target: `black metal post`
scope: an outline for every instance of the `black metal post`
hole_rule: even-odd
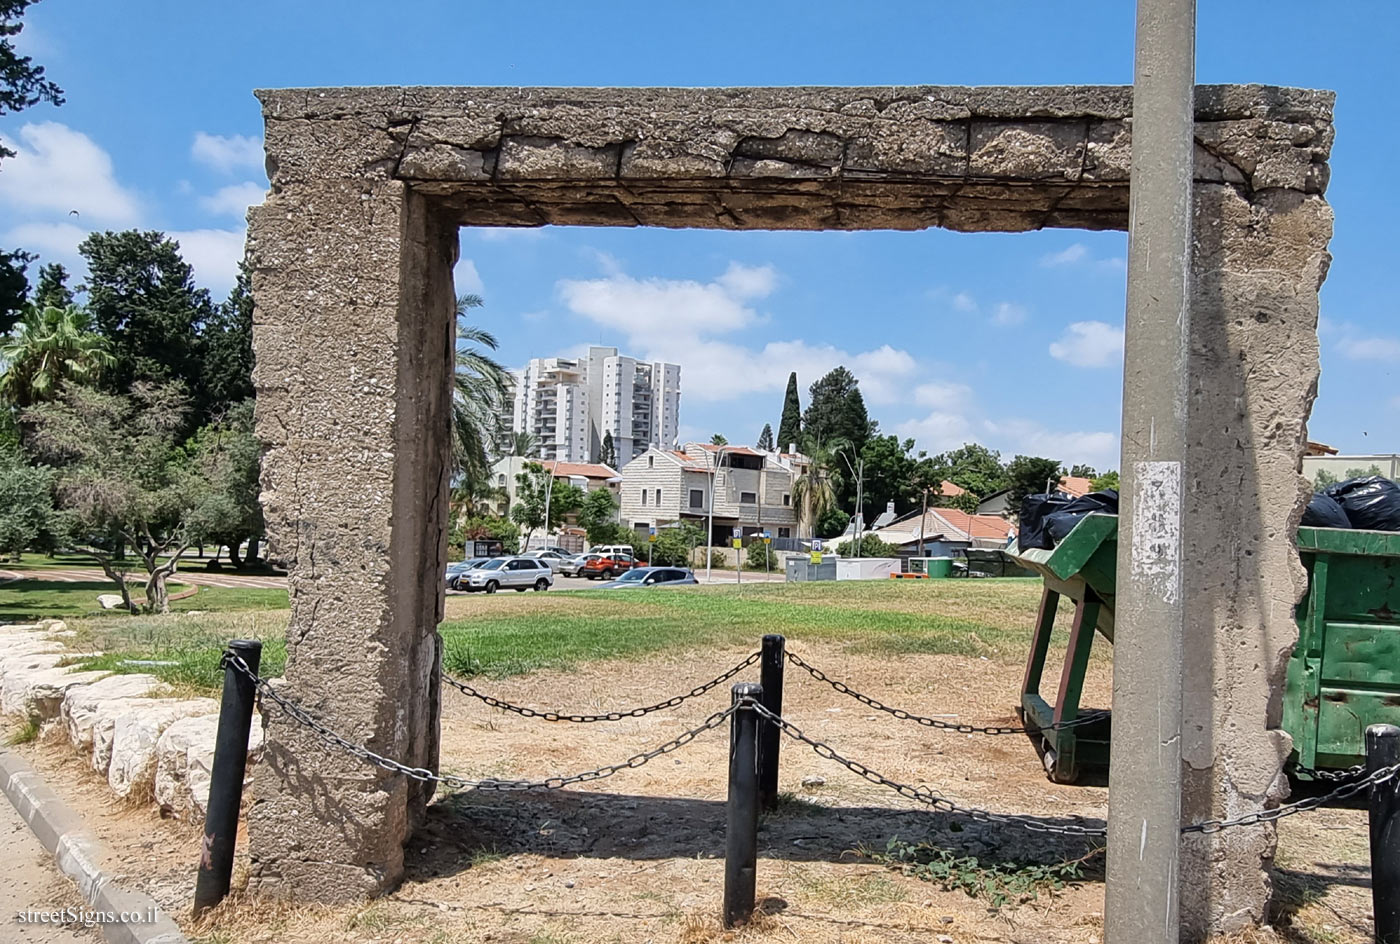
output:
[[[247,756],[250,726],[255,704],[255,685],[248,676],[226,663],[223,689],[201,854],[194,897],[193,914],[197,916],[221,902],[229,891]],[[228,647],[228,652],[239,657],[255,675],[259,672],[262,643],[255,640],[233,640]]]
[[[1400,777],[1371,786],[1369,808],[1371,874],[1375,939],[1378,944],[1400,944]],[[1366,763],[1368,774],[1400,763],[1400,727],[1387,724],[1375,724],[1366,729]]]
[[[758,811],[758,716],[752,707],[741,706],[731,717],[730,765],[728,790],[725,877],[723,900],[723,924],[727,929],[745,924],[751,919],[755,903]],[[744,699],[762,700],[762,686],[752,683],[735,683],[732,688],[733,703],[738,704]]]
[[[782,714],[783,680],[785,661],[785,637],[779,634],[766,634],[762,640],[760,667],[760,682],[762,690],[762,705],[775,715]],[[763,809],[772,810],[777,804],[781,732],[775,724],[763,718],[759,726],[759,799]]]

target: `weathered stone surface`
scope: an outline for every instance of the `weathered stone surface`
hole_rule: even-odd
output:
[[[71,687],[65,692],[61,702],[59,718],[71,743],[81,752],[91,752],[93,741],[93,727],[96,720],[98,707],[105,701],[137,698],[162,692],[166,686],[153,676],[144,674],[115,675],[87,684]]]
[[[209,698],[183,699],[130,699],[113,715],[112,736],[107,774],[109,786],[118,797],[149,791],[153,784],[157,765],[156,746],[164,730],[180,719],[200,715],[214,715],[218,710],[218,703]],[[104,723],[104,709],[99,706],[99,729]],[[105,703],[114,706],[123,703]]]
[[[119,594],[112,594],[99,594],[96,599],[101,608],[107,610],[114,609],[123,605],[123,597]]]
[[[196,819],[205,815],[219,718],[217,713],[178,719],[168,726],[160,736],[156,746],[156,766],[154,778],[154,796],[163,814],[183,819]],[[250,730],[248,758],[250,767],[261,757],[264,743],[262,720],[255,714]]]
[[[423,433],[444,425],[451,352],[452,266],[456,225],[640,225],[729,229],[917,229],[934,225],[964,231],[1127,227],[1132,93],[1131,88],[905,88],[646,89],[386,88],[264,91],[263,100],[272,195],[251,214],[259,436],[269,444],[262,485],[274,556],[288,563],[292,611],[284,692],[355,740],[418,767],[436,765],[436,665],[446,481],[444,443]],[[1192,367],[1186,564],[1191,614],[1187,816],[1227,815],[1276,798],[1284,753],[1276,699],[1302,573],[1289,542],[1301,505],[1298,466],[1317,373],[1317,289],[1326,269],[1330,214],[1322,200],[1332,138],[1332,93],[1258,86],[1198,87]],[[254,892],[329,901],[382,892],[402,873],[402,844],[424,806],[424,788],[326,751],[307,730],[274,713],[267,719],[268,751],[255,776],[250,831]],[[1265,917],[1271,832],[1256,828],[1189,840],[1182,876],[1187,927],[1196,936]]]
[[[75,671],[70,667],[55,666],[6,671],[0,679],[0,712],[29,718],[42,724],[57,719],[64,694],[69,688],[94,682],[104,677],[108,673],[91,671]]]

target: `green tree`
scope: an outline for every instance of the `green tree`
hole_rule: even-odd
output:
[[[28,304],[29,285],[26,268],[38,257],[30,253],[17,249],[10,252],[0,251],[0,333],[7,333],[22,316]]]
[[[212,312],[202,337],[203,359],[203,379],[210,407],[215,413],[254,396],[252,373],[253,365],[252,330],[254,308],[251,287],[251,275],[246,259],[240,265],[235,285],[227,299]]]
[[[1006,465],[1009,493],[1009,507],[1014,512],[1019,511],[1022,500],[1028,495],[1046,492],[1048,486],[1053,492],[1064,472],[1059,460],[1017,455]]]
[[[39,281],[35,287],[31,301],[32,306],[40,308],[50,306],[58,308],[65,308],[75,303],[74,295],[68,284],[69,273],[61,263],[47,263],[40,268]]]
[[[530,538],[535,530],[544,528],[547,534],[553,532],[566,517],[579,511],[583,505],[585,497],[583,490],[571,483],[555,481],[551,484],[551,475],[540,463],[531,462],[516,476],[517,484],[516,499],[510,510],[509,518],[524,532],[521,545],[528,549]],[[549,510],[546,522],[546,506]]]
[[[136,551],[146,571],[146,610],[153,612],[168,612],[167,580],[196,536],[191,526],[194,510],[202,504],[207,484],[177,444],[189,411],[188,400],[178,383],[161,386],[140,383],[126,396],[116,396],[69,384],[59,399],[26,409],[21,418],[34,430],[33,451],[59,468],[56,493],[59,506],[72,516],[74,538],[117,585],[127,609],[135,613],[125,578],[125,567],[116,556],[123,542]]]
[[[534,435],[525,431],[517,431],[510,436],[510,455],[525,458],[538,458],[538,441]]]
[[[0,396],[20,409],[57,397],[68,383],[94,385],[115,363],[107,341],[90,330],[90,321],[86,310],[74,306],[61,309],[52,307],[29,310],[13,334],[0,343],[0,358],[4,363],[4,373],[0,378]]]
[[[769,544],[764,543],[761,538],[755,538],[749,544],[746,550],[744,565],[746,569],[761,571],[778,571],[782,570],[781,563]]]
[[[776,444],[779,450],[786,450],[794,444],[800,446],[802,441],[801,414],[798,381],[796,373],[792,371],[788,379],[778,431]]]
[[[849,539],[839,544],[836,549],[837,554],[842,557],[873,557],[890,558],[899,556],[898,547],[884,541],[876,535],[867,533],[861,536],[859,547],[859,555],[855,554],[856,544],[855,539]]]
[[[17,562],[25,549],[41,544],[54,548],[66,530],[66,519],[55,509],[53,501],[55,471],[44,465],[30,465],[16,448],[0,449],[0,552]]]
[[[1359,478],[1376,475],[1381,475],[1382,471],[1378,465],[1372,464],[1367,470],[1360,467],[1355,467],[1347,469],[1344,474],[1345,479]]]
[[[0,0],[0,116],[17,112],[44,101],[56,106],[63,105],[63,90],[45,77],[44,67],[33,64],[31,57],[19,56],[11,39],[23,30],[22,18],[26,10],[35,0]],[[0,145],[0,159],[15,156],[13,152]]]
[[[192,408],[184,417],[191,430],[209,419],[201,336],[214,311],[207,291],[194,285],[192,268],[180,255],[178,243],[158,231],[133,231],[92,233],[78,247],[88,265],[88,305],[95,331],[107,339],[115,362],[102,378],[102,391],[121,396],[137,382],[159,385],[179,382],[187,393]]]
[[[848,444],[848,454],[854,456],[859,454],[870,434],[870,420],[855,376],[844,367],[837,367],[815,382],[809,390],[809,404],[801,419],[805,441],[830,444],[840,442]]]
[[[618,501],[609,488],[596,488],[586,494],[577,512],[577,520],[580,527],[584,528],[590,545],[616,543],[618,531],[622,529],[617,517],[619,508]]]
[[[1328,487],[1341,481],[1333,474],[1324,468],[1318,470],[1314,478],[1314,492],[1322,492]]]
[[[656,541],[650,545],[651,562],[658,566],[690,566],[694,548],[704,544],[704,531],[684,521],[675,526],[659,528]]]
[[[827,539],[838,536],[845,532],[850,524],[850,515],[838,507],[833,506],[821,514],[816,520],[812,536]]]
[[[453,467],[455,474],[474,486],[486,482],[490,476],[489,446],[498,427],[500,413],[506,393],[506,370],[486,352],[496,350],[497,342],[492,333],[465,323],[466,314],[484,304],[478,295],[464,294],[457,299],[457,343],[451,417]]]
[[[835,463],[839,461],[833,452],[820,443],[811,443],[806,447],[807,463],[792,485],[792,496],[794,505],[797,509],[799,522],[807,525],[809,533],[818,536],[825,536],[818,526],[819,521],[835,509],[837,504]]]
[[[895,502],[896,512],[902,514],[921,506],[920,485],[928,471],[913,454],[914,442],[911,438],[901,441],[895,435],[873,437],[867,441],[861,453],[864,464],[863,511],[867,523],[884,510],[890,501]]]
[[[1095,469],[1091,466],[1083,464],[1076,464],[1071,467],[1068,475],[1072,477],[1079,477],[1091,479],[1096,478],[1098,474]]]
[[[1091,485],[1092,490],[1097,491],[1101,491],[1107,489],[1120,490],[1120,477],[1118,472],[1114,470],[1092,478]]]
[[[610,429],[604,433],[602,441],[599,461],[603,464],[615,469],[617,468],[617,457],[615,443]]]
[[[716,433],[711,436],[710,443],[719,446],[727,445],[728,441],[726,437],[720,433]]]
[[[770,424],[765,424],[756,443],[758,449],[770,451],[773,451],[775,447],[772,429]]]
[[[457,517],[455,526],[449,530],[448,544],[450,553],[457,559],[464,559],[466,555],[466,542],[478,540],[500,540],[504,554],[513,554],[518,552],[520,535],[518,527],[505,517],[486,515],[469,515]]]
[[[184,447],[190,462],[190,473],[199,477],[204,486],[196,491],[197,501],[190,513],[188,532],[198,540],[228,546],[229,560],[237,569],[252,562],[265,527],[259,499],[260,445],[254,434],[253,401],[249,398],[233,406],[225,416],[200,428]],[[249,560],[240,559],[240,547],[249,540]]]
[[[1008,486],[1007,477],[998,453],[979,444],[970,443],[956,449],[934,456],[931,460],[940,481],[945,479],[969,492],[978,499],[982,499]]]

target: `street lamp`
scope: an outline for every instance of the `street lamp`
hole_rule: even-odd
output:
[[[855,558],[859,559],[861,555],[861,542],[863,519],[862,509],[863,505],[863,470],[864,464],[863,457],[857,457],[855,467],[852,467],[851,461],[844,452],[838,452],[852,474],[857,480],[857,493],[855,523]]]
[[[713,537],[714,505],[715,488],[718,471],[725,451],[725,446],[720,446],[715,454],[714,465],[711,471],[711,480],[709,492],[709,503],[708,526],[706,545],[707,558],[706,563],[706,583],[711,580],[713,554],[711,548]]]

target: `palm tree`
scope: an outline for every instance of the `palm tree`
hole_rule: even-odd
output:
[[[506,393],[506,369],[485,352],[495,350],[498,345],[496,338],[486,330],[463,322],[467,312],[485,304],[479,295],[465,294],[458,297],[456,306],[457,326],[457,342],[451,415],[453,472],[466,483],[468,494],[479,494],[487,488],[490,471],[489,452],[492,447]]]
[[[793,482],[793,498],[802,520],[806,522],[811,536],[815,536],[815,525],[823,515],[836,506],[837,500],[836,478],[839,472],[837,450],[834,446],[820,443],[809,443],[805,449],[807,464],[803,473]]]
[[[57,397],[66,382],[90,385],[97,380],[102,370],[114,363],[105,338],[91,331],[88,312],[78,306],[70,305],[62,308],[51,306],[30,308],[14,331],[0,346],[0,358],[5,368],[0,380],[0,395],[17,407],[25,407]]]
[[[515,431],[510,439],[510,454],[517,457],[528,458],[538,458],[538,441],[534,434],[527,431]]]

